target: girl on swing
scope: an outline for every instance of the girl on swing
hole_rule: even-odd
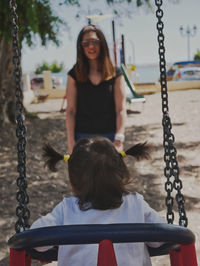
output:
[[[31,229],[50,226],[85,224],[101,224],[124,223],[159,223],[164,221],[155,210],[154,210],[146,203],[141,195],[137,193],[130,193],[127,186],[131,180],[128,169],[124,161],[124,157],[128,155],[132,156],[139,160],[149,158],[150,145],[143,143],[136,144],[125,152],[119,153],[112,142],[106,138],[100,137],[94,138],[81,138],[75,145],[71,155],[62,155],[56,151],[49,145],[44,145],[44,153],[45,165],[52,171],[56,171],[56,166],[59,161],[65,160],[68,164],[69,179],[74,196],[66,198],[55,207],[52,212],[34,222]],[[97,265],[98,249],[98,244],[92,244],[88,245],[69,245],[59,246],[58,255],[58,266],[67,266],[93,266]],[[121,244],[114,244],[115,252],[118,266],[149,266],[151,263],[146,244],[155,247],[159,247],[162,243],[125,243]],[[51,247],[36,248],[39,251],[45,251]]]

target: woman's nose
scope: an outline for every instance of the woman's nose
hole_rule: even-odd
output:
[[[87,47],[94,47],[95,46],[93,42],[89,42],[89,46]]]

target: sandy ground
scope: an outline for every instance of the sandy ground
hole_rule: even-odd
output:
[[[29,112],[37,113],[40,119],[27,119],[26,124],[28,129],[27,134],[27,165],[28,193],[30,198],[29,207],[31,214],[30,223],[41,215],[49,211],[61,200],[63,196],[68,196],[70,193],[66,178],[67,170],[63,167],[59,173],[50,173],[43,168],[43,163],[41,159],[41,146],[47,140],[54,146],[58,147],[63,153],[67,148],[65,128],[65,114],[59,112],[61,104],[61,100],[50,100],[43,103],[28,105]],[[172,132],[175,136],[175,145],[177,149],[177,155],[180,171],[180,178],[183,183],[182,193],[184,194],[186,202],[186,212],[189,222],[188,227],[196,234],[196,244],[198,263],[200,264],[200,191],[199,187],[200,181],[200,90],[188,90],[186,91],[177,91],[169,93],[169,112],[172,123]],[[126,126],[126,134],[125,149],[138,141],[148,141],[154,144],[154,148],[151,160],[137,163],[127,157],[126,161],[135,181],[134,189],[141,193],[153,208],[155,208],[164,218],[166,214],[165,199],[166,193],[164,189],[165,178],[163,174],[164,163],[163,156],[162,138],[163,134],[161,122],[162,117],[161,110],[161,95],[157,93],[150,95],[146,95],[146,103],[136,103],[128,107],[132,111],[128,116]],[[0,266],[8,265],[9,250],[6,243],[14,231],[16,201],[15,196],[17,190],[15,181],[16,177],[16,148],[15,126],[9,125],[0,129],[0,190],[1,203],[0,208]],[[166,266],[170,265],[168,255],[152,258],[152,265]],[[177,212],[175,212],[175,224],[177,224],[178,218]],[[32,265],[38,265],[35,261]]]

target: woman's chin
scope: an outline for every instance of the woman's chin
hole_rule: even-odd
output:
[[[96,55],[89,55],[87,56],[89,60],[95,60],[99,57]]]

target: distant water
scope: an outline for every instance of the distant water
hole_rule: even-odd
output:
[[[134,83],[153,83],[158,81],[159,77],[159,66],[157,65],[142,65],[140,66],[136,66],[136,68],[132,73],[132,78]],[[55,78],[55,87],[58,88],[62,89],[66,88],[67,75],[68,71],[60,73],[52,73],[52,77]],[[38,77],[42,77],[42,75],[33,75],[32,73],[31,78],[31,79],[36,76]]]
[[[158,81],[160,75],[159,70],[159,66],[157,65],[146,65],[141,66],[136,66],[136,67],[135,71],[132,72],[132,76],[133,82],[138,83],[154,83]]]

